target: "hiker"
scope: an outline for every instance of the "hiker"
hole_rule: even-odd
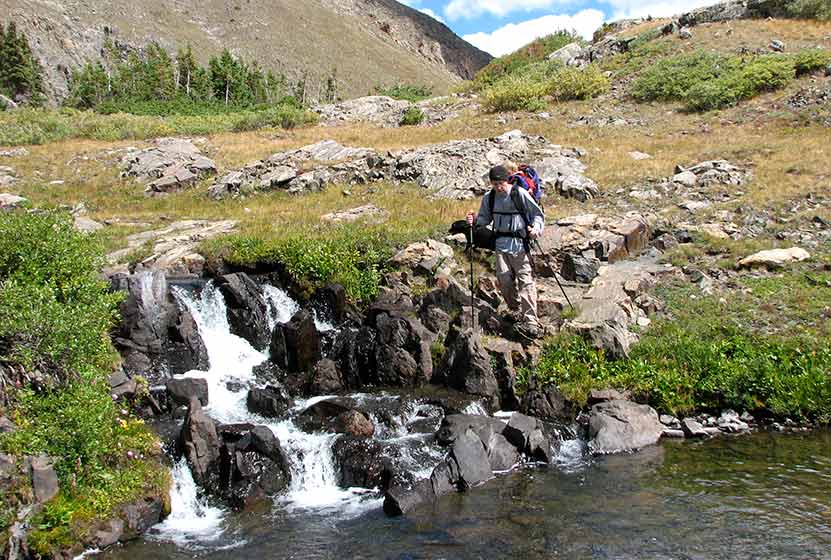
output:
[[[513,320],[517,321],[516,331],[525,338],[536,338],[541,334],[537,313],[537,290],[533,275],[530,253],[530,240],[538,238],[543,233],[544,219],[542,210],[526,190],[510,184],[511,172],[502,164],[489,169],[489,179],[493,189],[483,197],[478,214],[475,218],[475,226],[486,226],[491,223],[495,235],[496,275],[501,293],[507,304]],[[474,213],[470,210],[467,215],[467,223],[474,226]]]

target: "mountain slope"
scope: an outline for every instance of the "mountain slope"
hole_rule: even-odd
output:
[[[190,42],[201,63],[226,48],[247,60],[256,60],[265,68],[284,73],[295,80],[308,70],[308,86],[313,98],[334,70],[340,85],[339,92],[344,98],[365,95],[377,85],[388,85],[400,82],[429,85],[437,92],[443,92],[462,78],[468,78],[490,60],[490,56],[462,40],[442,24],[417,11],[392,0],[217,0],[143,0],[139,2],[120,0],[103,3],[87,0],[0,0],[0,11],[27,33],[33,49],[46,70],[53,96],[65,94],[68,69],[97,58],[108,35],[123,50],[137,49],[154,40],[171,51]]]

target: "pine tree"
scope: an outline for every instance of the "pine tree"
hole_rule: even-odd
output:
[[[6,46],[7,42],[6,37],[6,27],[0,22],[0,93],[8,94],[9,92],[7,85],[8,63],[7,64]]]
[[[18,34],[15,22],[10,21],[5,34],[3,48],[3,56],[5,60],[4,87],[13,98],[21,94],[26,78],[26,61],[24,55],[24,45],[28,46],[25,39]]]
[[[186,49],[178,49],[176,60],[176,65],[178,73],[177,88],[187,96],[191,98],[191,87],[194,75],[198,67],[193,54],[192,49],[189,43]]]

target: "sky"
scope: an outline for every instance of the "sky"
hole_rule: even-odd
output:
[[[538,37],[550,34],[560,29],[573,30],[589,40],[595,30],[606,21],[646,16],[661,17],[679,14],[695,8],[713,4],[720,0],[502,0],[398,0],[431,16],[445,24],[457,34],[481,49],[495,56],[510,53]]]

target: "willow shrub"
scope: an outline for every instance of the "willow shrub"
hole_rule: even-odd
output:
[[[584,69],[579,69],[575,67],[565,67],[558,70],[548,84],[548,92],[556,101],[583,100],[595,98],[609,91],[610,82],[597,65],[590,65]]]
[[[543,109],[547,106],[543,98],[546,93],[546,84],[523,77],[510,76],[501,80],[483,91],[483,109],[488,112],[523,111],[535,112]]]

